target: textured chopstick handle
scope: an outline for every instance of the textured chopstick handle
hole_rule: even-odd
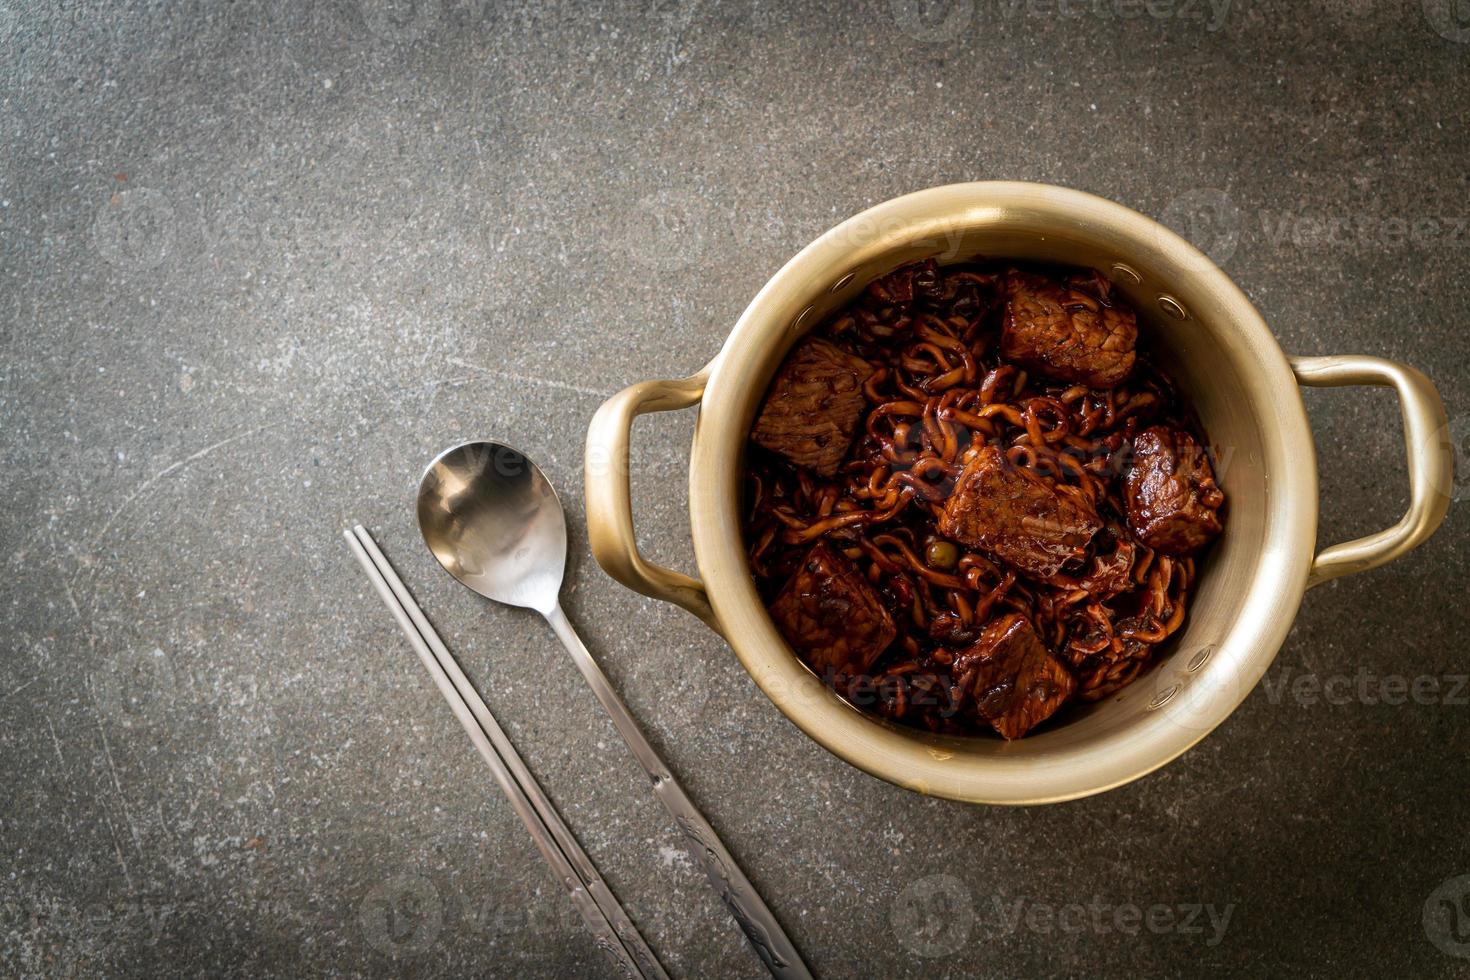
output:
[[[608,955],[622,977],[668,980],[667,975],[557,814],[494,719],[365,528],[358,526],[345,533],[351,549],[484,760],[532,837],[540,853],[550,865],[594,935],[594,943]]]

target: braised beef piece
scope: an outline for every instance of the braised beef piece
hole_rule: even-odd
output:
[[[955,656],[952,673],[964,690],[972,696],[978,713],[1007,740],[1020,738],[1030,729],[1053,714],[1075,689],[1075,679],[1044,646],[1029,621],[1019,613],[1010,613],[990,621],[974,644]]]
[[[787,640],[818,673],[839,672],[858,675],[866,671],[893,640],[898,630],[871,583],[845,558],[823,542],[815,544],[769,608],[774,621]]]
[[[1082,557],[1091,538],[1103,525],[1094,507],[1084,498],[1063,492],[1035,473],[1010,463],[998,447],[986,446],[974,452],[957,479],[954,492],[945,505],[937,526],[943,535],[983,551],[998,561],[1010,563],[1022,572],[1043,580],[1055,576],[1067,562]]]
[[[1123,381],[1134,367],[1137,333],[1136,316],[1130,307],[1110,304],[1106,290],[1083,279],[1067,285],[1029,273],[1012,270],[1007,275],[1001,346],[1002,356],[1046,376],[1063,381],[1081,383],[1094,388],[1113,388]]]
[[[1188,432],[1165,426],[1153,426],[1143,431],[1134,440],[1132,468],[1126,476],[1125,493],[1129,527],[1137,538],[1150,548],[1171,555],[1187,555],[1201,548],[1222,531],[1218,510],[1224,498],[1215,481],[1210,463],[1204,451]]]
[[[787,358],[770,389],[750,436],[754,442],[821,476],[833,476],[854,438],[865,403],[862,387],[875,370],[869,362],[817,337],[804,340]]]

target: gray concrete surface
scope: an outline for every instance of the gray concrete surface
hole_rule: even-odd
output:
[[[821,975],[914,977],[1224,973],[1465,975],[1470,931],[1466,791],[1470,482],[1435,540],[1397,565],[1312,592],[1267,680],[1225,726],[1177,763],[1124,789],[1071,805],[1002,811],[925,799],[860,774],[814,746],[765,702],[728,650],[688,616],[615,587],[584,552],[580,438],[599,399],[636,379],[687,372],[712,354],[747,300],[788,256],[834,221],[901,192],[966,178],[1031,178],[1089,189],[1166,219],[1210,247],[1295,353],[1377,352],[1421,366],[1441,385],[1463,449],[1470,430],[1470,181],[1470,16],[1447,2],[1011,3],[552,2],[10,0],[0,4],[0,612],[0,975],[593,975],[607,968],[337,536],[352,519],[374,527],[670,970],[679,977],[757,977],[760,967],[704,886],[610,727],[537,620],[484,604],[439,573],[417,542],[407,501],[433,450],[470,435],[495,434],[530,451],[563,490],[575,531],[567,604],[589,643]],[[1322,457],[1323,544],[1393,523],[1407,498],[1393,396],[1345,389],[1307,394]],[[639,424],[635,491],[646,548],[687,568],[686,415]],[[1396,705],[1392,677],[1422,686]]]

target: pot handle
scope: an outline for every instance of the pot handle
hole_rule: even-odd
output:
[[[1394,388],[1398,395],[1404,427],[1410,494],[1409,509],[1395,526],[1370,535],[1328,547],[1314,557],[1307,583],[1308,588],[1339,577],[1371,569],[1396,559],[1424,542],[1438,527],[1448,511],[1453,475],[1454,448],[1449,440],[1448,422],[1442,401],[1432,382],[1417,369],[1391,360],[1363,355],[1288,358],[1299,384],[1317,387],[1368,385]]]
[[[685,379],[647,381],[627,387],[604,403],[597,411],[587,433],[585,465],[585,492],[589,541],[595,558],[608,574],[629,588],[647,596],[679,605],[699,618],[714,631],[723,635],[702,581],[647,561],[639,552],[633,522],[629,479],[631,427],[640,414],[681,409],[700,404],[711,369],[709,364],[699,372]]]

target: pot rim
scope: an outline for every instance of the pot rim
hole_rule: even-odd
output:
[[[1099,793],[1141,777],[1177,758],[1225,720],[1256,685],[1284,641],[1306,589],[1315,540],[1318,506],[1315,452],[1305,408],[1287,357],[1248,298],[1217,265],[1172,231],[1123,205],[1074,189],[1023,182],[974,182],[925,189],[877,205],[842,222],[804,248],[770,279],[745,309],[711,365],[691,451],[690,510],[695,558],[721,631],[762,692],[801,730],[835,755],[870,774],[910,790],[970,802],[1021,804],[1057,802]],[[862,261],[914,242],[940,241],[955,229],[982,223],[1014,223],[1039,217],[1116,244],[1120,263],[1190,270],[1186,281],[1168,283],[1187,307],[1233,327],[1221,342],[1255,367],[1240,391],[1262,422],[1266,534],[1238,616],[1173,689],[1156,692],[1143,718],[1078,743],[1048,732],[1010,743],[987,739],[982,754],[950,751],[956,741],[882,722],[839,699],[793,653],[761,604],[747,566],[739,517],[739,472],[748,421],[736,407],[756,383],[764,389],[759,362],[779,343],[782,353],[816,318],[805,308],[792,322],[789,311],[818,288],[839,282]]]

